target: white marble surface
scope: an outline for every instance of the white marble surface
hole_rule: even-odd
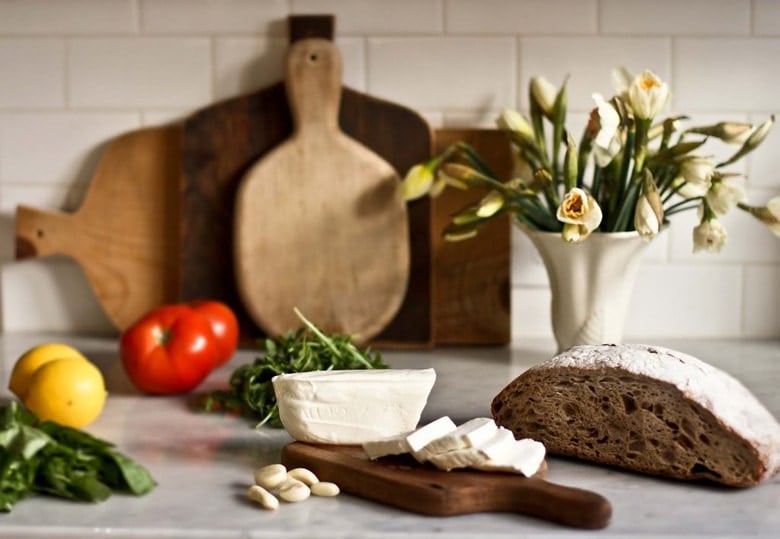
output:
[[[87,430],[116,443],[120,449],[148,467],[160,485],[144,498],[116,495],[97,506],[37,497],[20,502],[10,514],[0,514],[0,537],[225,538],[375,538],[572,537],[588,535],[624,537],[780,537],[780,477],[755,488],[739,490],[670,481],[553,457],[549,458],[549,481],[596,491],[609,499],[614,507],[611,525],[598,532],[574,530],[515,514],[482,514],[442,518],[421,516],[346,495],[334,499],[316,498],[297,504],[283,504],[277,512],[266,512],[246,502],[244,495],[256,467],[278,461],[281,446],[291,439],[283,431],[264,429],[256,431],[244,420],[213,414],[195,414],[188,409],[185,397],[143,397],[126,380],[118,359],[115,340],[41,335],[7,335],[0,337],[0,397],[6,400],[9,371],[16,358],[28,347],[54,338],[76,345],[104,370],[111,394],[102,416]],[[464,348],[383,353],[393,367],[434,367],[439,375],[422,420],[429,420],[447,414],[457,421],[488,415],[491,398],[510,380],[531,365],[551,355],[554,345],[546,342],[520,342],[509,348]],[[780,416],[780,341],[670,341],[654,343],[691,353],[737,376],[776,416]],[[259,354],[246,349],[220,370],[212,374],[199,391],[224,386],[232,369]]]

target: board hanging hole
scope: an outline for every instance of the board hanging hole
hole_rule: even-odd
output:
[[[309,61],[312,63],[316,63],[318,59],[318,55],[315,53],[310,53],[309,57]]]
[[[42,229],[37,229],[36,232],[36,236],[39,238],[43,238],[44,236],[44,230]]]

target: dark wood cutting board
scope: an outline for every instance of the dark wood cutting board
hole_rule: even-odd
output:
[[[282,82],[252,93],[218,103],[194,114],[184,122],[182,148],[180,264],[183,268],[180,284],[180,297],[185,300],[207,297],[225,301],[237,312],[245,340],[265,335],[247,313],[236,287],[231,250],[233,243],[233,214],[238,184],[251,165],[291,135],[292,121]],[[411,109],[342,87],[338,121],[342,131],[386,160],[402,175],[413,165],[428,158],[432,150],[432,132],[426,121]],[[374,341],[375,346],[429,346],[433,343],[432,312],[431,240],[430,233],[431,204],[427,198],[411,203],[407,208],[410,252],[408,287],[396,315]],[[292,40],[308,37],[332,39],[333,27],[332,17],[291,17],[290,34]]]
[[[596,529],[604,528],[609,522],[612,511],[610,502],[599,494],[584,490],[550,483],[539,477],[528,478],[515,474],[466,470],[442,471],[426,465],[420,465],[409,457],[390,457],[370,461],[360,446],[319,445],[294,442],[283,447],[281,461],[287,468],[302,467],[310,469],[320,480],[335,482],[344,492],[410,511],[433,516],[448,516],[482,512],[509,512],[527,515],[577,528]]]

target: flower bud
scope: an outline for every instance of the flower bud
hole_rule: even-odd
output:
[[[736,122],[718,122],[720,123],[688,129],[688,132],[717,138],[729,144],[734,144],[741,145],[748,139],[754,127],[751,124]]]
[[[532,78],[531,83],[531,95],[534,100],[547,118],[553,117],[556,98],[558,91],[556,87],[545,78],[540,76]]]
[[[702,250],[713,253],[719,253],[727,241],[727,231],[720,221],[715,218],[709,219],[705,218],[700,224],[693,229],[693,244],[694,242],[693,252],[695,253]]]
[[[518,133],[524,138],[533,139],[534,135],[533,128],[521,113],[513,109],[505,108],[497,119],[497,124],[500,129],[514,131]]]
[[[433,169],[430,162],[427,163],[414,165],[407,173],[404,179],[398,186],[398,193],[401,198],[406,201],[410,201],[421,197],[427,194],[433,185],[434,178]]]
[[[649,240],[659,233],[664,220],[664,213],[662,201],[652,177],[648,174],[644,179],[642,187],[643,191],[637,202],[634,217],[634,227],[643,238]]]

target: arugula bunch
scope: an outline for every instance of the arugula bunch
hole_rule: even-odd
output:
[[[78,501],[93,502],[105,501],[115,490],[140,496],[155,488],[156,483],[147,470],[115,449],[114,445],[80,430],[47,421],[40,421],[36,416],[14,401],[0,408],[0,511],[10,512],[15,503],[33,494],[45,494]]]
[[[322,370],[375,369],[389,368],[383,361],[379,352],[373,352],[368,348],[361,351],[354,345],[350,336],[337,334],[326,336],[296,309],[297,315],[305,324],[295,332],[291,331],[275,340],[267,337],[264,342],[265,354],[252,362],[238,367],[231,376],[228,390],[217,390],[206,394],[200,406],[206,411],[221,410],[248,416],[258,420],[257,428],[266,424],[278,429],[282,427],[271,379],[278,374]]]

